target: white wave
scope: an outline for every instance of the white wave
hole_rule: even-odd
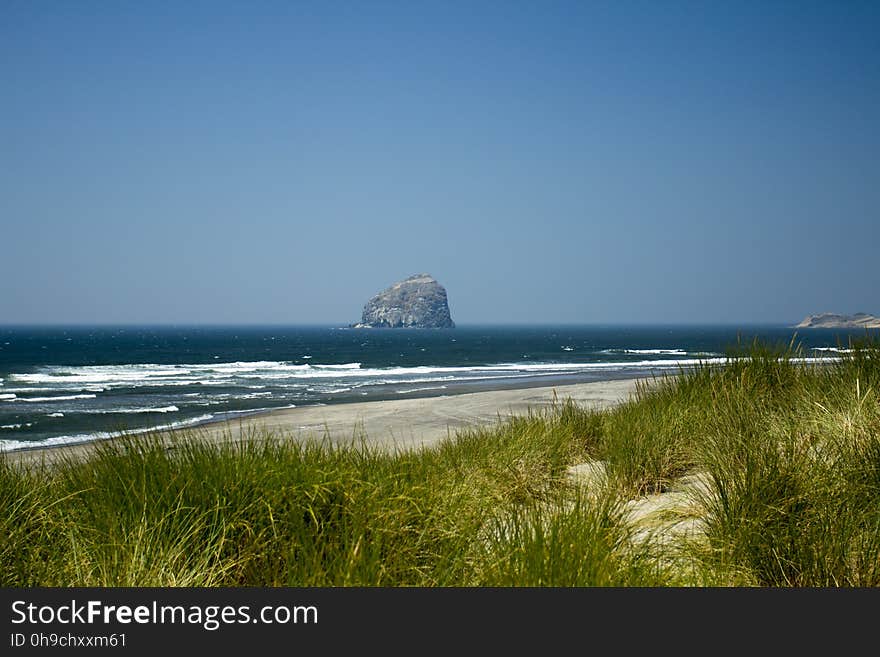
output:
[[[26,387],[4,388],[5,392],[23,393],[41,392],[45,393],[50,392],[70,392],[74,390],[78,392],[81,388],[74,388],[72,389],[68,387],[64,388],[57,388],[47,387]]]
[[[2,400],[6,401],[16,399],[16,394],[7,394],[3,393],[5,394],[0,394],[0,400]]]
[[[64,401],[84,399],[92,399],[96,398],[96,394],[80,394],[76,395],[68,395],[60,396],[42,397],[22,398],[18,398],[19,401],[30,402],[45,402]]]
[[[191,372],[183,367],[154,365],[123,365],[114,366],[50,367],[41,372],[16,374],[9,375],[11,380],[37,384],[44,383],[53,384],[62,383],[95,384],[107,382],[118,382],[122,383],[191,375]]]
[[[22,383],[47,387],[4,388],[4,395],[15,394],[15,390],[45,393],[36,397],[21,399],[30,402],[45,402],[94,398],[94,394],[78,394],[87,386],[96,392],[99,387],[187,386],[260,388],[266,384],[286,388],[310,388],[314,391],[332,394],[363,386],[406,383],[435,383],[439,381],[509,378],[555,374],[565,375],[584,372],[658,370],[692,366],[699,363],[710,364],[724,363],[727,359],[713,355],[689,354],[681,349],[627,349],[617,351],[660,358],[624,362],[612,360],[586,363],[502,363],[489,365],[364,368],[361,363],[327,364],[294,364],[288,361],[264,361],[173,365],[151,364],[70,367],[46,367],[35,373],[13,374],[8,377]],[[53,392],[63,393],[55,398],[44,395]],[[202,393],[189,393],[197,398]],[[11,397],[0,397],[9,402]]]
[[[176,406],[170,405],[162,407],[143,407],[125,408],[103,409],[88,409],[79,412],[90,414],[126,414],[155,413],[161,413],[178,412],[180,409]]]
[[[486,378],[480,376],[470,377],[464,376],[443,375],[430,377],[432,376],[413,378],[381,378],[373,379],[351,384],[356,388],[367,386],[394,384],[429,383],[434,383],[442,381],[454,381],[476,380]]]
[[[166,424],[120,433],[99,432],[95,433],[53,437],[37,441],[0,440],[0,452],[24,449],[60,446],[86,443],[98,440],[119,437],[126,435],[140,435],[159,431],[174,430],[208,422],[216,416],[212,414],[206,414],[197,417]]]
[[[570,346],[563,346],[560,348],[564,351],[570,352],[574,350],[574,348]]]
[[[176,385],[189,385],[212,382],[215,378],[228,380],[248,374],[288,373],[303,372],[311,369],[310,364],[300,365],[277,361],[255,361],[226,363],[165,365],[159,364],[138,364],[103,366],[57,367],[46,367],[37,372],[11,374],[10,379],[21,383],[55,385],[59,384],[151,386]],[[355,364],[347,364],[343,366],[325,366],[333,368],[353,368]]]
[[[517,372],[555,372],[564,373],[580,371],[626,368],[634,368],[675,367],[700,363],[726,362],[726,358],[716,358],[700,359],[685,359],[644,360],[631,362],[611,361],[584,363],[505,363],[496,365],[439,367],[425,366],[367,369],[352,373],[337,374],[338,378],[353,377],[361,378],[440,374],[444,375],[473,374],[493,375]],[[389,382],[401,382],[392,378]],[[456,380],[461,377],[453,376]]]
[[[25,428],[33,426],[33,423],[26,423],[22,424],[20,423],[16,423],[18,424],[0,425],[0,429],[16,430],[25,427]]]
[[[700,363],[717,363],[726,362],[725,358],[701,358],[646,360],[628,362],[614,361],[583,363],[505,363],[490,365],[468,366],[421,366],[356,369],[352,366],[330,369],[308,366],[299,371],[278,372],[255,376],[252,378],[279,379],[321,379],[325,378],[337,380],[356,379],[367,381],[374,379],[389,383],[401,383],[400,377],[408,377],[407,382],[434,382],[440,377],[459,380],[464,375],[471,375],[477,378],[521,372],[554,372],[565,373],[591,370],[675,367],[693,365]]]
[[[513,373],[556,373],[561,374],[590,371],[646,369],[666,369],[695,366],[701,364],[713,365],[728,363],[728,357],[704,357],[652,360],[643,360],[627,362],[621,361],[605,361],[585,363],[511,363],[483,366],[453,367],[434,367],[422,366],[407,368],[391,368],[360,371],[360,377],[405,375],[412,374],[481,374],[492,376]],[[791,359],[792,362],[825,362],[828,358],[804,358],[802,359]],[[400,383],[400,380],[390,379],[388,383]],[[455,376],[453,380],[461,380],[465,377]]]
[[[349,387],[341,387],[337,388],[329,387],[325,387],[311,388],[307,388],[307,392],[314,392],[326,394],[335,394],[347,392],[352,389]]]
[[[224,411],[218,411],[215,417],[219,419],[227,419],[227,416],[231,415],[254,414],[296,408],[297,404],[288,404],[290,405],[271,407],[264,407],[253,409],[240,409]],[[310,404],[314,406],[322,406],[325,404]]]
[[[447,386],[443,385],[444,386],[427,387],[423,387],[406,390],[400,390],[396,392],[399,394],[407,394],[416,392],[425,391],[440,390],[447,389]]]
[[[854,349],[831,347],[813,347],[812,350],[815,351],[825,352],[844,353],[852,353]]]
[[[327,364],[295,364],[277,361],[257,361],[228,363],[169,365],[147,364],[127,365],[67,367],[49,367],[33,373],[18,373],[10,375],[12,380],[20,383],[43,386],[33,391],[51,391],[46,386],[52,386],[52,390],[69,391],[71,385],[89,386],[97,392],[97,387],[120,387],[210,385],[235,385],[237,379],[265,379],[272,380],[322,378],[333,378],[343,376],[381,376],[395,373],[394,369],[383,368],[361,369],[361,363]],[[419,368],[397,368],[397,373],[410,371],[419,372]],[[427,368],[420,371],[433,371],[437,368]],[[68,387],[58,388],[59,384]]]
[[[231,378],[207,378],[201,379],[193,377],[179,380],[163,379],[153,379],[145,381],[127,382],[122,383],[118,382],[114,382],[112,386],[105,383],[104,391],[109,391],[114,389],[131,388],[151,388],[195,386],[211,386],[215,387],[230,386],[236,386],[236,381]],[[90,388],[81,388],[82,390],[93,391],[96,389]],[[252,378],[260,378],[258,374]],[[44,389],[48,391],[57,389]]]
[[[62,418],[64,417],[64,413],[58,412],[52,412],[54,413],[47,414],[46,417],[55,418]]]
[[[103,436],[96,436],[92,434],[82,434],[75,436],[62,436],[35,441],[27,441],[0,439],[0,452],[4,452],[37,448],[61,446],[65,445],[78,444],[91,441]]]
[[[614,349],[606,350],[602,353],[617,353],[632,354],[655,355],[677,355],[681,356],[689,354],[686,350],[676,348],[674,349]]]
[[[206,365],[186,365],[185,367],[200,371],[209,371],[230,374],[235,374],[243,372],[283,370],[297,371],[309,368],[309,364],[299,365],[284,361],[257,361],[249,362],[241,361],[243,362],[221,363]]]

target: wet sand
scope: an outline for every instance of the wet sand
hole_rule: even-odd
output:
[[[170,443],[183,436],[195,435],[212,442],[238,442],[261,437],[268,433],[285,440],[328,440],[334,443],[363,443],[389,449],[405,449],[433,445],[463,429],[487,426],[501,419],[547,408],[556,400],[561,402],[568,398],[580,405],[592,408],[606,408],[625,400],[635,389],[636,379],[629,379],[540,387],[488,391],[415,399],[387,400],[285,409],[248,417],[163,434]],[[16,451],[5,454],[10,462],[25,465],[49,464],[59,459],[87,457],[94,450],[96,442],[77,445]]]

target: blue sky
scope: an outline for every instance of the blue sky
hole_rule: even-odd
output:
[[[345,323],[358,319],[365,299],[394,281],[424,270],[445,284],[457,323],[569,323],[790,322],[816,311],[880,313],[880,128],[880,4],[873,2],[318,2],[5,2],[0,5],[0,227],[0,323]]]

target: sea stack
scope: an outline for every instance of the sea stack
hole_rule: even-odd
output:
[[[361,322],[353,326],[356,328],[455,328],[449,309],[446,290],[431,275],[423,273],[415,275],[394,284],[370,299],[364,307]]]

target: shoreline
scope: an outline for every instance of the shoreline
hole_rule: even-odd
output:
[[[364,443],[386,449],[410,449],[433,445],[463,429],[489,426],[507,417],[543,409],[570,398],[579,405],[594,408],[608,408],[626,400],[635,389],[637,382],[652,379],[643,377],[575,383],[560,382],[550,386],[533,386],[404,399],[391,399],[286,408],[183,428],[140,435],[159,435],[171,439],[181,436],[191,436],[216,444],[257,439],[268,433],[290,440],[328,439],[334,444]],[[19,449],[1,453],[9,464],[40,465],[71,458],[85,458],[104,442],[124,437],[120,436],[74,444]]]

